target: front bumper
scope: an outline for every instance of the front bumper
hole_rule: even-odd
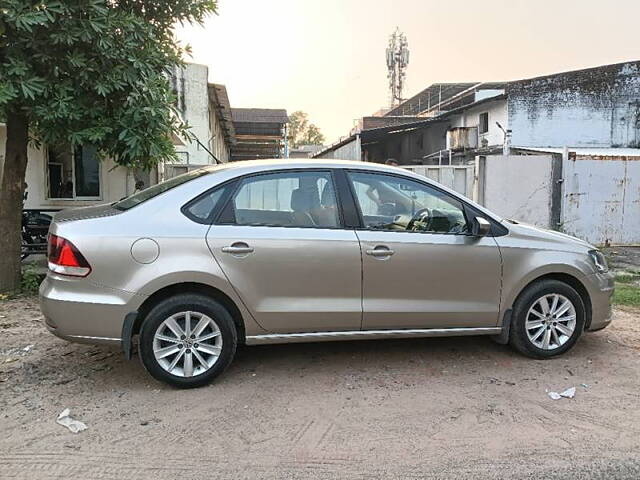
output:
[[[587,329],[589,331],[594,331],[602,329],[609,325],[612,319],[612,299],[614,291],[614,275],[611,273],[597,273],[586,276],[586,286],[591,299],[592,313],[590,325]]]
[[[137,307],[141,302],[139,296],[132,293],[93,284],[85,279],[69,278],[49,273],[41,285],[39,291],[40,307],[45,319],[45,324],[48,330],[55,335],[66,340],[81,343],[97,343],[116,344],[121,342],[123,323],[126,315]]]

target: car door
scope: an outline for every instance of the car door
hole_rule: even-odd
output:
[[[343,229],[341,215],[332,173],[328,171],[305,170],[301,171],[285,171],[248,176],[241,180],[207,234],[207,242],[217,262],[257,322],[266,330],[279,333],[312,332],[361,329],[361,262],[359,242],[354,230]]]
[[[428,184],[408,177],[361,171],[350,171],[348,175],[361,217],[362,227],[357,232],[363,254],[363,329],[478,327],[496,326],[498,317],[501,283],[501,261],[498,246],[491,236],[479,238],[469,235],[466,209],[457,198]]]

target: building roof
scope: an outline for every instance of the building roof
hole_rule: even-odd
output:
[[[221,84],[208,84],[208,93],[210,101],[212,101],[221,119],[221,122],[225,137],[230,145],[234,144],[236,141],[234,128],[232,118],[232,111],[228,97],[227,91],[225,86]]]
[[[285,109],[272,109],[250,108],[232,108],[232,118],[234,122],[253,123],[279,123],[283,124],[289,122],[289,118]]]
[[[501,89],[505,88],[506,82],[465,82],[463,83],[437,83],[431,85],[386,113],[385,116],[397,116],[416,115],[440,105],[441,106],[450,103],[463,96],[473,94],[477,90],[486,90]]]

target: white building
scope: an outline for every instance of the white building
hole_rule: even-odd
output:
[[[334,157],[343,153],[366,161],[383,162],[388,158],[393,158],[406,165],[417,164],[465,163],[474,160],[474,156],[503,150],[506,131],[510,131],[509,146],[528,148],[640,148],[640,60],[508,82],[479,82],[436,84],[430,86],[380,117],[364,117],[362,127],[345,139],[314,155],[316,157]],[[469,129],[466,134],[455,129]]]
[[[28,193],[25,209],[60,209],[115,201],[132,193],[138,180],[148,186],[186,171],[204,165],[228,162],[230,153],[230,148],[236,139],[231,118],[231,110],[225,86],[207,83],[208,71],[207,66],[187,64],[185,68],[179,70],[172,80],[178,99],[178,109],[182,117],[191,127],[192,142],[176,140],[179,159],[175,164],[161,165],[149,172],[134,170],[119,166],[110,159],[100,162],[95,154],[95,150],[89,145],[73,150],[43,145],[40,149],[29,145],[25,179]],[[6,139],[6,126],[0,123],[0,155],[4,155]]]

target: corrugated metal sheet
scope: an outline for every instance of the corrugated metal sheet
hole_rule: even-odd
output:
[[[280,124],[288,123],[289,120],[286,109],[271,109],[249,108],[232,108],[232,117],[234,122],[261,123],[282,123]]]

